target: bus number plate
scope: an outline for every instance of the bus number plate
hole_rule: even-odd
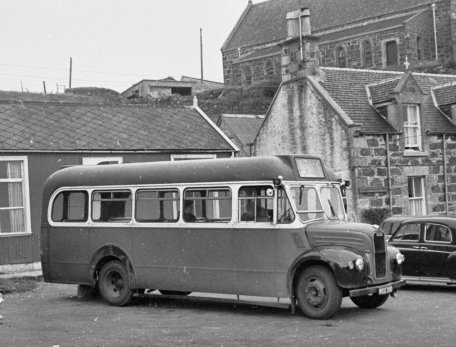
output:
[[[393,287],[391,286],[386,286],[384,287],[380,287],[378,291],[379,295],[384,295],[392,293],[393,289]]]

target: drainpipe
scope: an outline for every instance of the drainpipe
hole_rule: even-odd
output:
[[[434,33],[435,49],[436,61],[438,61],[438,54],[437,39],[436,22],[435,3],[434,3],[430,6],[432,7],[433,17],[433,29]]]
[[[386,156],[387,176],[388,187],[389,205],[389,210],[391,216],[392,214],[392,194],[391,175],[390,155],[389,148],[389,134],[387,133],[385,134],[386,142]]]
[[[447,175],[447,167],[446,148],[445,144],[446,140],[446,136],[447,135],[443,134],[442,141],[443,165],[444,185],[445,207],[445,212],[447,215],[449,210],[448,203],[448,194]]]

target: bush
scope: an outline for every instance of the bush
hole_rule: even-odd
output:
[[[383,221],[386,218],[390,216],[390,212],[389,209],[385,208],[369,208],[371,209],[366,209],[362,211],[362,216],[364,220],[366,223],[380,225]]]

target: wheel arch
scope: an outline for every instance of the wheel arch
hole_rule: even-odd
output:
[[[363,282],[362,278],[369,272],[369,267],[367,263],[363,272],[349,274],[353,271],[348,269],[348,265],[350,261],[354,261],[359,257],[365,258],[360,254],[352,249],[344,247],[319,247],[298,256],[290,267],[287,276],[287,288],[289,297],[292,303],[296,303],[296,295],[295,290],[297,281],[299,276],[302,271],[310,266],[317,265],[323,266],[330,270],[339,286],[343,289],[345,294],[347,288],[361,285]]]
[[[134,269],[129,257],[125,251],[121,248],[115,245],[104,245],[97,250],[93,255],[90,263],[89,272],[89,278],[93,286],[97,284],[98,279],[98,275],[102,267],[107,263],[111,261],[120,261],[126,268],[128,272],[129,276],[129,282],[131,288],[135,288],[135,284],[136,282]]]

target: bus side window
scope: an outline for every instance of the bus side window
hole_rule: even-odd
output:
[[[231,190],[228,188],[199,188],[197,189],[186,189],[184,193],[184,207],[183,220],[188,223],[209,222],[226,223],[230,221],[232,217],[232,203]]]
[[[58,194],[53,203],[52,208],[52,212],[51,217],[53,222],[83,222],[87,221],[88,196],[87,192],[83,191],[65,191]]]
[[[159,190],[139,190],[136,195],[136,200],[135,219],[139,222],[177,222],[179,215],[179,191],[176,189],[163,189]]]
[[[95,222],[109,222],[113,223],[118,222],[129,222],[132,217],[132,210],[131,191],[94,191],[92,197],[92,220]]]
[[[272,222],[273,212],[273,197],[274,193],[272,186],[242,186],[239,191],[239,211],[240,221],[246,222],[250,221],[261,222]]]

